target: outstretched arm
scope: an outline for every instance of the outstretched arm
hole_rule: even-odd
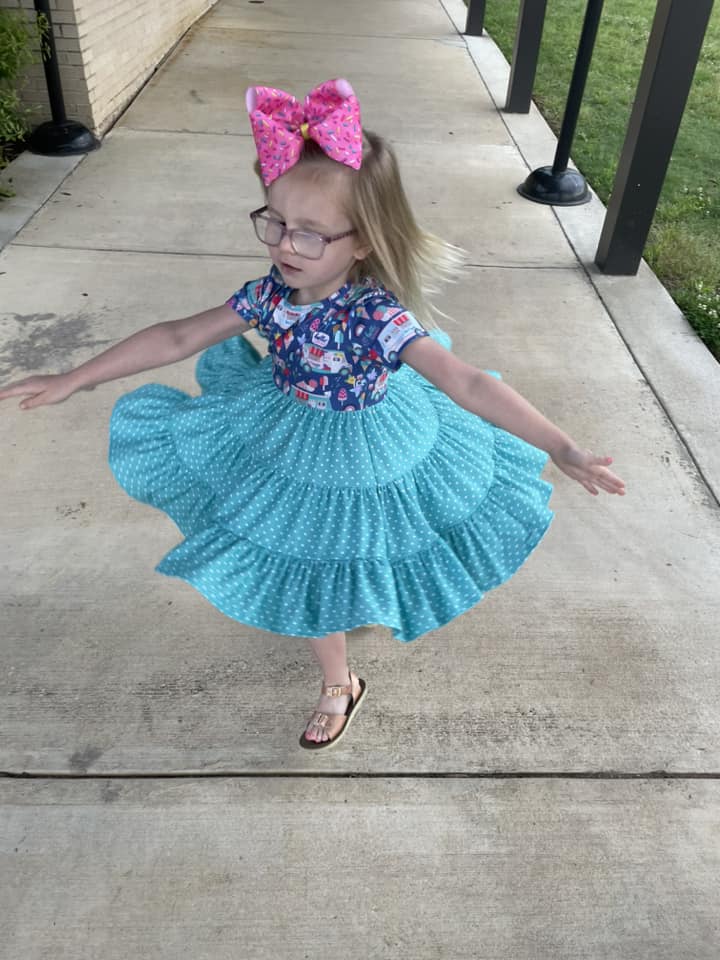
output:
[[[402,360],[447,394],[460,406],[548,453],[559,468],[581,484],[589,492],[596,495],[599,487],[609,493],[625,494],[624,482],[607,468],[613,458],[596,456],[580,449],[574,441],[558,427],[548,420],[518,393],[506,384],[461,360],[429,337],[412,341],[402,352]]]
[[[100,383],[179,361],[229,337],[246,331],[250,327],[227,303],[182,319],[155,324],[136,333],[76,368],[63,374],[34,376],[16,382],[0,390],[0,400],[15,396],[25,397],[19,405],[23,409],[60,402],[78,390],[91,388]]]

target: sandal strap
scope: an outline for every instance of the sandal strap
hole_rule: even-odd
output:
[[[344,685],[322,685],[322,694],[332,697],[337,697],[345,695],[349,695],[352,696],[352,682]]]
[[[332,740],[340,731],[344,727],[347,716],[344,714],[328,714],[315,712],[309,724],[307,730],[314,725],[326,731]]]

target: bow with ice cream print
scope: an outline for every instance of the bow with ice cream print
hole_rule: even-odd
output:
[[[263,182],[267,186],[294,166],[300,157],[305,139],[313,139],[331,159],[356,169],[360,169],[362,156],[362,133],[359,104],[349,83],[341,78],[324,82],[309,93],[302,104],[289,94],[275,88],[259,86],[249,88],[246,94],[246,102],[257,150]]]

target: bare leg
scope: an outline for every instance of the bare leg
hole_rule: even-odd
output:
[[[329,685],[344,685],[350,682],[349,672],[346,649],[346,635],[344,631],[326,635],[322,638],[308,638],[311,649],[323,672],[323,683]],[[316,710],[325,713],[337,713],[344,714],[349,704],[350,696],[330,697],[321,695]],[[322,741],[329,739],[327,733],[315,727],[310,730],[311,722],[306,733],[307,740]]]

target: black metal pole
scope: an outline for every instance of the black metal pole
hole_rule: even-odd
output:
[[[468,5],[465,32],[466,35],[475,36],[481,36],[483,32],[484,22],[486,10],[486,0],[469,0]]]
[[[28,139],[28,147],[33,152],[45,155],[72,155],[86,153],[99,147],[100,143],[83,124],[67,119],[63,96],[53,31],[49,0],[34,0],[36,14],[44,16],[47,21],[49,28],[46,38],[46,48],[43,52],[43,61],[50,104],[53,120],[42,124],[35,129]]]
[[[713,0],[695,0],[689,6],[685,0],[659,0],[624,144],[620,158],[595,261],[604,273],[618,275],[633,275],[637,272],[662,189],[713,8]]]
[[[568,168],[569,158],[603,7],[604,0],[588,0],[573,72],[553,165],[541,167],[533,171],[517,189],[521,195],[536,202],[557,205],[578,205],[589,201],[590,193],[584,178],[579,172]]]
[[[64,123],[67,119],[60,78],[54,34],[52,28],[49,0],[35,0],[35,7],[36,13],[44,15],[47,19],[49,26],[48,34],[45,38],[48,54],[43,56],[43,64],[53,120],[57,123]]]
[[[567,169],[572,142],[574,137],[602,12],[604,0],[589,0],[587,7],[563,119],[553,166],[553,174],[561,173]]]
[[[532,94],[542,37],[546,11],[547,0],[522,0],[519,12],[506,102],[504,110],[511,113],[528,113],[530,109]]]

